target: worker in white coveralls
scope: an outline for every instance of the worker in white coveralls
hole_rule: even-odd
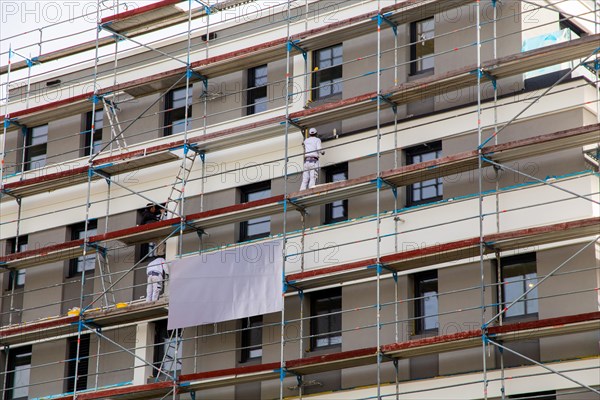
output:
[[[305,139],[303,143],[304,149],[304,162],[302,180],[300,190],[304,190],[315,186],[317,182],[319,165],[319,156],[326,154],[322,150],[321,141],[317,136],[317,130],[314,128],[310,128],[309,133],[309,137]]]
[[[165,259],[161,257],[157,257],[148,264],[146,269],[147,275],[147,289],[146,302],[153,302],[158,300],[164,283],[167,281],[169,274],[169,268]]]

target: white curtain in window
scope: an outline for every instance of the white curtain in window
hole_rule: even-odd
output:
[[[172,263],[169,290],[170,302],[168,316],[168,329],[174,329],[231,320],[281,311],[283,306],[282,285],[282,240],[233,247],[214,253],[207,253],[176,260]]]

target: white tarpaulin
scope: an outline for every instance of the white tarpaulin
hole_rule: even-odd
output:
[[[282,240],[239,246],[214,253],[200,255],[176,260],[172,262],[169,289],[168,329],[173,329],[231,320],[268,313],[281,311],[283,306],[282,287]]]

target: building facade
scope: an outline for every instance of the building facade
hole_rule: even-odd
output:
[[[600,399],[600,285],[599,106],[598,63],[600,6],[594,1],[501,1],[446,0],[253,2],[231,0],[213,3],[163,0],[127,10],[114,6],[97,12],[98,37],[26,60],[11,50],[3,63],[3,117],[0,230],[2,382],[4,399],[63,398],[144,398],[269,399],[273,398],[526,399]],[[169,331],[169,281],[157,302],[146,302],[147,264],[163,251],[173,273],[179,259],[247,249],[272,240],[283,242],[282,311]],[[304,164],[302,141],[316,127],[323,147],[316,187],[299,191]],[[166,210],[162,219],[142,220],[149,203]],[[202,313],[203,304],[196,304],[188,313]]]

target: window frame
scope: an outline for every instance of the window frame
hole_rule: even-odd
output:
[[[338,43],[338,44],[313,51],[312,60],[313,69],[311,95],[313,101],[317,101],[327,99],[337,98],[341,96],[343,92],[343,43]],[[328,57],[331,61],[332,66],[322,67],[320,61],[320,55],[326,51],[330,51],[332,56]],[[326,95],[322,95],[321,92],[325,87],[329,87],[331,92]],[[335,48],[341,48],[341,53],[338,57],[333,54]],[[341,58],[341,62],[335,63],[335,58]],[[325,75],[328,79],[324,79]]]
[[[442,200],[443,198],[443,177],[434,178],[406,186],[406,203],[407,207],[431,203]],[[407,166],[418,163],[422,161],[415,162],[414,158],[436,152],[435,159],[442,157],[442,141],[436,141],[415,146],[405,149],[406,161]],[[422,186],[424,182],[427,182],[433,179],[436,179],[436,191],[437,195],[432,197],[424,198],[422,194],[424,188],[435,185]],[[414,199],[414,193],[415,189],[420,190],[421,194],[419,201]],[[414,187],[419,184],[418,188]]]
[[[40,125],[33,127],[27,129],[26,138],[25,138],[23,171],[27,171],[40,168],[46,167],[47,155],[48,132],[49,134],[48,124]],[[41,128],[45,128],[45,134],[41,137],[45,137],[44,142],[34,143],[34,131]],[[33,157],[39,157],[40,155],[44,155],[42,164],[32,169],[33,163],[39,163],[41,159],[36,160],[32,160]]]
[[[26,274],[26,269],[22,269],[16,270],[11,269],[9,273],[7,290],[10,291],[12,289],[13,281],[17,279],[14,288],[19,289],[23,288],[25,284]],[[19,253],[27,250],[28,244],[28,235],[23,235],[18,237],[19,249],[16,253]],[[14,237],[7,239],[7,246],[8,254],[14,254],[17,238]],[[22,282],[20,282],[22,277]]]
[[[271,233],[271,217],[269,216],[264,217],[254,218],[240,223],[239,238],[239,242],[243,242],[268,237]],[[265,191],[268,191],[268,194],[252,201],[267,198],[271,196],[271,181],[265,181],[245,186],[240,188],[240,203],[245,203],[249,201],[250,195]],[[269,231],[251,235],[248,234],[249,228],[252,225],[263,223],[268,221]]]
[[[104,124],[104,109],[97,109],[94,116],[95,122],[94,131],[93,154],[98,153],[102,148],[103,122]],[[83,156],[90,156],[90,145],[92,118],[92,111],[86,112],[85,123],[85,130],[83,150]]]
[[[87,389],[88,383],[89,360],[90,348],[90,334],[81,335],[80,349],[78,356],[77,351],[77,336],[67,338],[67,355],[65,387],[65,391],[68,393],[72,393],[75,388],[75,367],[77,366],[77,391],[79,391]],[[79,358],[79,363],[77,365],[76,358]]]
[[[263,324],[263,315],[257,315],[241,319],[241,352],[240,363],[244,363],[250,361],[259,360],[262,358],[263,350],[262,342]],[[259,354],[252,354],[259,351]]]
[[[174,107],[175,102],[182,99],[185,100],[185,96],[186,86],[174,89],[173,89],[166,94],[164,104],[164,113],[163,136],[170,136],[184,132],[186,123],[184,122],[180,124],[185,127],[183,131],[175,131],[174,126],[179,125],[180,121],[185,121],[185,105],[175,108]],[[188,93],[188,118],[187,122],[188,130],[190,129],[192,114],[193,92],[193,86],[190,86]],[[183,92],[182,97],[180,98],[175,98],[175,93]],[[183,113],[181,118],[176,118],[179,113]]]
[[[342,287],[337,287],[310,293],[310,348],[312,351],[342,346],[342,341]],[[321,332],[320,327],[317,323],[317,319],[326,320],[327,330]],[[319,307],[319,302],[326,302],[330,303],[325,307]],[[320,340],[327,340],[327,344],[319,344]],[[327,312],[319,314],[323,310]]]
[[[268,107],[268,64],[264,64],[259,66],[251,68],[247,70],[247,115],[251,115],[262,112],[267,111]],[[257,83],[257,79],[264,79],[264,83]],[[257,75],[258,72],[264,70],[264,75]],[[262,108],[264,103],[264,110]]]
[[[587,32],[584,30],[574,22],[568,17],[561,13],[558,14],[559,22],[559,30],[568,29],[579,37],[582,37],[587,36]],[[569,38],[573,39],[572,37]]]
[[[325,205],[325,213],[324,224],[330,224],[348,220],[348,199],[345,199],[332,202]],[[340,163],[325,168],[326,182],[329,183],[348,180],[348,163]],[[334,209],[341,207],[343,211],[343,215],[340,217],[334,217]],[[336,175],[341,173],[345,174],[345,178],[334,180]]]
[[[412,76],[426,74],[433,74],[435,69],[435,62],[434,58],[435,50],[435,17],[431,17],[410,23],[410,75]],[[419,40],[418,35],[429,32],[429,31],[420,32],[422,31],[418,28],[423,25],[427,21],[433,21],[433,34],[431,39],[424,38],[426,39],[423,41]],[[419,57],[417,49],[419,45],[426,46],[426,43],[431,40],[433,43],[433,52],[427,53],[423,56]],[[430,57],[433,62],[433,67],[424,68],[422,67],[423,61]]]
[[[29,345],[13,349],[11,348],[6,356],[8,359],[8,371],[5,378],[5,389],[3,399],[8,400],[27,400],[29,397],[29,390],[28,388],[31,381],[30,372],[29,375],[29,381],[26,386],[18,386],[27,388],[27,393],[25,396],[13,397],[13,392],[15,388],[16,368],[20,366],[29,366],[29,371],[31,368],[32,345]],[[17,360],[17,357],[22,357],[29,362]]]
[[[73,258],[69,260],[69,273],[68,277],[73,277],[82,275],[83,270],[79,271],[79,260],[83,261],[83,256],[78,256],[80,257]],[[71,240],[75,240],[82,239],[81,235],[79,235],[85,231],[85,222],[86,221],[71,225],[69,228],[70,230]],[[86,273],[95,272],[95,254],[87,254],[84,262],[84,266]],[[88,222],[88,237],[97,234],[97,219],[89,219]],[[94,268],[85,268],[86,263],[93,261]],[[95,233],[91,233],[89,232],[95,230]]]
[[[414,331],[415,335],[419,335],[435,333],[439,332],[439,291],[438,270],[431,270],[418,273],[413,276],[414,290]],[[433,285],[427,281],[435,281],[436,314],[427,315],[425,302],[427,301],[427,297],[433,297],[431,296],[426,296],[427,290],[426,286]],[[435,327],[429,329],[426,325],[426,320],[433,318]]]
[[[501,258],[500,263],[500,275],[501,281],[498,286],[499,294],[501,297],[500,305],[501,309],[507,306],[512,300],[506,301],[506,291],[511,282],[507,282],[507,278],[514,278],[519,276],[524,277],[511,283],[522,284],[520,294],[514,297],[519,296],[527,291],[528,282],[533,281],[535,285],[537,281],[537,261],[536,252],[531,253],[521,254]],[[504,312],[503,317],[505,321],[512,321],[526,319],[537,319],[539,314],[539,306],[537,288],[517,304],[522,304],[523,309],[523,313],[514,314],[516,305]],[[507,277],[507,273],[506,269],[516,269],[520,267],[527,269],[533,269],[535,276],[532,278],[526,276],[532,273],[529,272],[524,275],[511,274]],[[536,310],[533,312],[527,312],[532,306]],[[534,307],[532,303],[536,303]]]

